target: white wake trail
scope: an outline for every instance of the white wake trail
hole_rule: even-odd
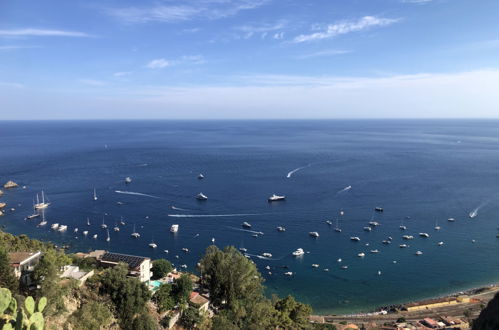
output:
[[[342,189],[337,192],[338,194],[349,190],[352,189],[352,186],[348,186]]]
[[[174,210],[185,211],[190,211],[192,210],[177,207],[173,206],[170,207]]]
[[[303,169],[310,167],[313,164],[308,164],[308,165],[300,167],[297,168],[289,172],[288,173],[286,177],[289,178],[295,173]]]
[[[148,197],[157,199],[161,199],[161,198],[156,196],[142,193],[136,192],[126,191],[122,191],[116,190],[115,192],[120,194],[124,194],[140,196]]]
[[[169,217],[186,218],[193,218],[212,217],[230,217],[249,216],[256,216],[261,214],[197,214],[168,214]]]
[[[243,229],[229,226],[226,226],[226,228],[232,229],[234,230],[246,232],[260,235],[264,235],[264,233],[263,232],[255,231],[247,229]]]

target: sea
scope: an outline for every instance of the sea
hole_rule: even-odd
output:
[[[449,294],[499,282],[499,145],[499,120],[420,120],[168,121],[111,121],[0,121],[0,181],[14,180],[20,188],[6,190],[0,201],[8,203],[5,216],[0,218],[0,224],[5,231],[68,246],[71,252],[105,249],[109,251],[171,260],[177,266],[196,273],[196,265],[208,246],[245,248],[263,276],[267,295],[292,296],[311,305],[316,314],[336,314],[366,312],[384,306]],[[39,227],[40,218],[25,220],[32,212],[33,201],[42,190],[51,204],[44,212],[48,225]],[[285,201],[268,203],[268,199],[273,193],[286,196]],[[66,232],[50,230],[53,223],[68,225]],[[291,256],[298,247],[306,252],[300,257]],[[196,196],[200,191],[209,198],[198,202]],[[170,226],[179,224],[179,232],[171,234]],[[103,222],[108,226],[110,241],[106,242],[107,230],[101,228]],[[242,222],[251,223],[251,229],[243,229]],[[401,235],[413,235],[413,240],[404,240]],[[131,238],[134,227],[140,238]],[[319,238],[310,237],[309,232],[318,232]],[[382,207],[384,212],[375,212],[374,207]],[[429,233],[429,238],[420,237],[419,233]],[[357,243],[349,238],[354,236],[361,238]],[[284,233],[277,230],[278,226],[286,227]],[[271,253],[273,257],[262,257],[262,253]],[[92,199],[95,188],[98,200]],[[468,217],[475,210],[476,218]],[[126,185],[125,177],[133,181]],[[369,226],[374,220],[379,226]]]

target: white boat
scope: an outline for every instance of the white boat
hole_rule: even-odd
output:
[[[48,207],[50,204],[49,202],[45,202],[45,198],[44,191],[41,191],[42,200],[40,203],[39,199],[39,195],[37,193],[36,198],[36,203],[34,206],[34,207],[36,210],[40,209],[44,209]]]
[[[419,251],[416,251],[415,255],[422,255],[423,253],[422,252],[418,250]]]
[[[342,210],[340,210],[340,216],[343,216],[344,215],[344,211]]]
[[[336,219],[336,225],[334,230],[337,232],[341,232],[342,231],[340,227],[339,226],[339,221],[337,217]]]
[[[406,240],[410,240],[414,238],[412,235],[403,235],[402,238]]]
[[[132,231],[131,237],[135,238],[139,238],[140,236],[140,235],[137,231],[136,233],[136,228],[134,223],[133,229],[133,233]]]
[[[382,274],[381,271],[378,270],[377,274],[380,275]]]
[[[369,227],[364,227],[364,229],[363,227],[364,231],[368,231],[368,232],[372,231],[372,228],[368,226]]]
[[[381,252],[379,250],[375,249],[374,250],[370,250],[371,253],[375,254]]]
[[[373,209],[377,212],[383,212],[384,211],[382,207],[376,207]]]
[[[104,215],[103,218],[101,226],[102,229],[107,229],[107,225],[105,224]]]
[[[374,221],[370,221],[369,224],[371,226],[379,226],[380,224],[378,222]]]
[[[247,249],[242,247],[243,248],[239,248],[240,251],[243,252],[247,252]]]
[[[332,222],[329,220],[324,221],[327,223],[325,224],[332,225]]]
[[[262,253],[263,258],[264,257],[271,258],[272,256],[272,254],[270,253],[264,252],[266,253]]]
[[[350,237],[350,240],[355,241],[360,241],[360,238],[355,236],[354,237]]]
[[[88,231],[83,231],[83,235],[86,236],[88,235]]]
[[[186,269],[187,267],[187,265],[185,264],[183,264],[179,267]]]
[[[189,251],[189,249],[187,248],[182,248],[182,251],[186,253],[190,252]]]
[[[447,221],[450,222],[455,222],[455,218],[448,218]]]
[[[420,238],[421,237],[428,238],[431,236],[427,233],[419,233]]]
[[[391,242],[390,240],[383,240],[382,243],[383,244],[387,245],[392,243]]]
[[[61,232],[63,232],[67,230],[68,228],[68,226],[66,225],[61,225],[58,227],[58,231]]]
[[[170,228],[170,232],[173,233],[174,233],[178,232],[179,228],[179,225],[177,224],[173,224]]]
[[[285,200],[286,198],[286,196],[282,195],[278,195],[274,194],[268,198],[268,202],[281,201]]]
[[[318,238],[319,237],[319,233],[317,232],[309,232],[309,234],[311,237]]]
[[[74,231],[74,233],[77,233],[79,229],[77,228],[75,228]]]
[[[91,225],[90,222],[89,218],[87,216],[87,226],[90,226]]]
[[[59,224],[57,223],[55,223],[51,225],[51,229],[56,230],[59,226]]]
[[[199,200],[203,201],[208,199],[208,197],[201,192],[196,196],[197,201],[198,200]]]
[[[478,210],[474,210],[469,213],[469,218],[475,218],[477,216],[478,212]]]
[[[398,246],[401,248],[406,248],[409,246],[405,244],[402,244]]]
[[[399,229],[404,230],[408,229],[407,228],[405,225],[401,225],[400,224]]]
[[[340,258],[336,260],[338,261],[337,262],[341,263],[342,261],[342,259]]]
[[[98,235],[96,234],[94,234],[93,237],[93,239],[97,239]]]
[[[119,226],[117,225],[116,224],[113,228],[113,229],[115,232],[119,232],[120,230]]]
[[[247,222],[243,222],[242,225],[242,227],[247,228],[251,228],[251,224],[250,224]]]
[[[109,229],[107,229],[107,236],[106,240],[108,243],[111,239],[110,238]]]
[[[312,264],[313,269],[314,268],[318,268],[319,266],[319,264]]]
[[[296,251],[292,252],[292,255],[295,256],[301,256],[305,254],[304,250],[302,248],[298,248]]]
[[[358,253],[357,256],[363,258],[361,257],[365,257],[365,253],[361,252],[362,253]]]
[[[157,248],[157,244],[152,240],[150,244],[149,242],[149,247],[153,248],[153,249]]]
[[[293,272],[285,272],[284,275],[288,276],[292,276],[293,274]]]
[[[343,265],[342,267],[341,265],[341,269],[345,270],[349,268],[348,267],[347,265]]]
[[[439,230],[442,228],[438,225],[438,221],[437,220],[434,228],[435,230]]]
[[[284,232],[286,230],[285,227],[279,226],[277,227],[277,231],[282,232]]]
[[[93,196],[93,200],[95,201],[99,198],[97,198],[96,189],[94,188]]]
[[[201,173],[200,173],[197,178],[201,180],[202,179],[204,179],[204,175]]]
[[[215,238],[212,238],[211,241],[213,243],[215,243]]]
[[[43,219],[37,226],[45,226],[47,223],[48,222]]]
[[[441,241],[437,243],[438,246],[442,246],[445,244],[443,243],[445,242]]]
[[[128,184],[132,182],[132,181],[131,177],[126,177],[125,179],[125,183]]]

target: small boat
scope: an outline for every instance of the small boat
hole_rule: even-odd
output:
[[[386,238],[389,240],[392,241],[394,239],[390,236]]]
[[[119,232],[120,230],[119,226],[116,224],[113,228],[113,229],[115,232]]]
[[[243,252],[247,252],[247,249],[242,247],[243,248],[239,248],[239,251]]]
[[[154,249],[157,248],[157,245],[152,239],[151,243],[148,244],[149,247]]]
[[[178,232],[179,226],[178,224],[173,224],[170,228],[170,232],[173,233],[174,233]]]
[[[406,244],[402,244],[398,246],[401,248],[406,248],[409,246]]]
[[[255,233],[255,234],[252,235],[252,237],[257,238],[259,237],[259,235]]]
[[[342,231],[340,227],[339,226],[338,222],[339,222],[338,218],[336,218],[336,225],[334,230],[337,232],[341,232]]]
[[[88,235],[88,231],[83,231],[83,235],[86,236]]]
[[[187,248],[182,248],[182,251],[186,253],[190,252],[189,251],[189,249]]]
[[[314,268],[318,268],[319,266],[319,264],[312,264],[313,269]]]
[[[450,222],[455,222],[455,218],[448,218],[447,221]]]
[[[286,198],[286,196],[282,195],[278,195],[274,194],[268,198],[268,202],[281,201],[285,200]]]
[[[325,224],[332,225],[332,222],[329,220],[324,221],[327,223]]]
[[[380,270],[378,270],[377,274],[380,275],[382,274]]]
[[[340,216],[343,216],[344,215],[344,211],[342,210],[340,210]]]
[[[439,230],[442,228],[438,225],[438,221],[437,220],[434,228],[435,230]]]
[[[96,193],[96,189],[94,188],[93,196],[93,200],[96,201],[98,199]]]
[[[243,222],[242,225],[243,228],[251,228],[252,227],[251,224],[250,224],[247,222]]]
[[[98,235],[96,234],[94,234],[93,237],[93,239],[97,239]]]
[[[478,210],[474,210],[469,213],[469,218],[475,218],[478,214]]]
[[[442,246],[445,244],[443,243],[445,242],[441,241],[437,243],[438,246]],[[498,236],[499,236],[499,235],[498,234]]]
[[[364,231],[368,231],[368,232],[372,231],[372,227],[363,227]]]
[[[204,201],[208,199],[208,197],[201,192],[196,196],[196,198],[197,200]]]
[[[105,224],[104,215],[103,218],[101,226],[102,229],[107,229],[107,225]]]
[[[406,240],[410,240],[414,238],[412,235],[403,235],[402,238]]]
[[[323,271],[328,272],[330,271],[328,270],[330,269],[326,268],[324,269],[323,270]]]
[[[90,226],[91,225],[90,222],[89,218],[87,216],[87,226]]]
[[[380,225],[378,222],[374,221],[370,221],[369,224],[370,226],[374,226],[375,227]]]
[[[361,252],[362,253],[358,253],[357,256],[363,258],[361,257],[365,257],[365,253]]]
[[[272,256],[272,254],[270,253],[264,252],[266,253],[262,253],[263,258],[264,257],[271,258]]]
[[[285,272],[284,275],[288,276],[292,276],[293,274],[293,272]]]
[[[285,227],[279,226],[277,227],[277,231],[282,232],[284,232],[286,230]]]
[[[400,224],[399,229],[404,230],[408,229],[407,228],[405,225],[401,225]]]
[[[348,266],[346,265],[342,265],[344,266],[339,267],[344,270],[348,269]]]
[[[301,248],[299,248],[293,252],[292,253],[293,256],[301,256],[305,254],[304,250]]]
[[[132,181],[131,177],[126,177],[124,181],[125,181],[126,184],[128,184],[132,182]]]
[[[318,238],[319,237],[319,233],[317,232],[309,232],[309,234],[311,237]]]
[[[382,243],[383,244],[387,245],[392,243],[391,242],[390,240],[383,240]]]
[[[25,220],[30,220],[38,217],[41,215],[38,213],[32,213],[34,214],[25,217]]]
[[[183,264],[179,267],[186,269],[187,267],[187,265],[185,264]]]
[[[360,241],[360,238],[356,236],[352,237],[350,237],[350,240],[353,241]]]
[[[74,231],[74,233],[77,233],[79,229],[77,228],[75,228]]]
[[[204,179],[204,175],[201,173],[200,173],[197,178],[200,179],[198,180]]]
[[[111,239],[110,238],[109,229],[107,229],[107,236],[106,240],[108,243]]]
[[[421,237],[428,238],[431,236],[427,233],[419,233],[420,238]]]
[[[118,201],[115,203],[118,205],[124,205],[124,202]]]
[[[422,252],[418,250],[419,251],[416,251],[415,255],[422,255],[423,253]]]
[[[57,223],[55,223],[51,225],[51,229],[56,230],[59,226],[59,224]]]
[[[61,232],[63,232],[67,230],[68,228],[68,226],[66,225],[61,225],[58,227],[58,231]]]
[[[140,235],[137,231],[136,233],[136,228],[134,223],[133,230],[133,231],[131,235],[132,238],[139,238],[140,236]]]
[[[167,254],[169,253],[169,250],[164,250],[163,252]]]
[[[340,258],[336,260],[338,261],[337,262],[341,263],[342,261],[342,259]]]
[[[212,238],[211,241],[213,243],[215,243],[215,238]]]
[[[373,209],[377,212],[383,212],[384,211],[382,207],[376,207]]]
[[[43,191],[41,191],[42,200],[40,203],[39,199],[39,195],[37,193],[36,198],[37,202],[36,203],[34,206],[35,211],[36,210],[40,209],[44,209],[48,207],[50,204],[49,202],[45,202],[45,196]]]
[[[381,252],[379,250],[375,249],[374,250],[370,250],[371,253],[375,254]]]
[[[123,219],[123,217],[121,217],[120,224],[120,225],[124,226],[126,224]]]
[[[37,226],[45,226],[47,223],[48,222],[43,219]]]

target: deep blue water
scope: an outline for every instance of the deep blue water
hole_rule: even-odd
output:
[[[497,281],[499,277],[499,215],[499,121],[420,121],[378,120],[340,121],[132,121],[0,122],[0,182],[11,179],[26,187],[7,191],[1,199],[17,209],[0,219],[8,232],[71,245],[73,251],[100,249],[169,259],[177,265],[187,264],[191,271],[214,236],[219,247],[230,245],[247,248],[252,255],[271,251],[274,261],[253,258],[266,279],[267,293],[290,294],[312,305],[316,313],[339,313],[368,310],[382,305],[435,296]],[[23,221],[30,211],[34,195],[43,188],[52,204],[46,211],[47,221],[69,225],[67,233],[52,232],[49,227],[37,228],[38,219]],[[100,228],[103,213],[110,229],[123,216],[127,224],[117,234],[111,230],[111,242],[105,242],[106,231]],[[340,222],[343,232],[337,233],[324,221],[336,219],[341,208],[345,213]],[[258,238],[240,230],[242,221],[251,223],[254,230],[266,233]],[[286,202],[269,204],[266,200],[273,193],[286,194]],[[408,249],[399,249],[403,233],[415,236]],[[371,232],[362,231],[373,218],[382,224]],[[302,258],[293,258],[290,253],[300,247],[309,252]],[[209,196],[209,201],[199,202],[193,197],[201,191]],[[130,237],[134,222],[142,237],[136,240]],[[116,190],[136,192],[158,197],[118,194]],[[178,234],[172,235],[168,229],[175,223],[181,225]],[[481,205],[477,217],[469,220],[468,213]],[[388,236],[393,236],[393,244],[386,246],[380,242]],[[408,231],[400,231],[399,226],[406,215],[412,218],[404,221]],[[374,206],[383,206],[384,214],[373,214]],[[238,216],[184,217],[188,215],[232,215]],[[156,251],[147,246],[153,238],[158,245]],[[317,240],[308,236],[309,231],[319,231]],[[341,271],[338,257],[350,268]],[[418,232],[428,232],[431,238],[419,238]],[[360,236],[361,242],[350,242],[349,236]],[[98,194],[98,201],[91,200],[94,186]],[[287,173],[299,167],[305,167],[287,178]],[[125,176],[131,176],[134,182],[125,186]],[[285,233],[276,232],[279,225],[287,227]],[[91,231],[87,239],[82,236],[83,229]],[[199,172],[205,173],[205,180],[196,179]],[[370,249],[380,249],[380,254],[369,254]],[[357,258],[358,252],[366,252],[366,258]],[[283,276],[286,271],[295,272],[293,277]],[[80,235],[73,234],[73,227],[79,227]],[[434,231],[436,220],[443,229]],[[272,267],[272,275],[267,274],[266,265]],[[423,251],[423,256],[414,256],[417,250]],[[190,253],[181,252],[183,247],[190,248]],[[351,184],[352,190],[339,192]],[[437,246],[437,241],[445,241],[445,246]],[[319,268],[311,268],[312,263],[320,264]],[[88,216],[93,225],[85,225]],[[446,220],[450,217],[457,219],[452,223]],[[98,240],[90,238],[95,232]]]

